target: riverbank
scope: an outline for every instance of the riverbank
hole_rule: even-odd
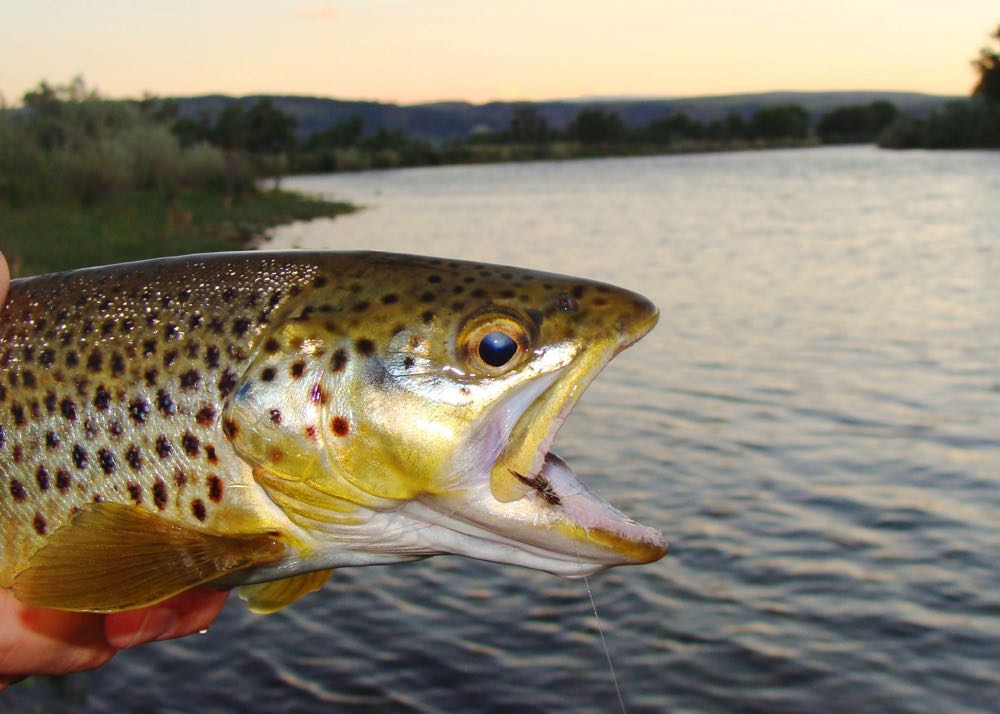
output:
[[[357,207],[347,203],[326,201],[284,191],[258,191],[228,202],[223,192],[210,190],[188,190],[169,200],[160,191],[134,191],[118,198],[95,206],[83,207],[74,202],[42,204],[0,211],[0,247],[6,255],[15,277],[167,255],[243,249],[266,238],[270,228],[297,221],[352,213]]]

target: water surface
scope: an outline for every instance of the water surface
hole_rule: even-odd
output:
[[[396,250],[504,263],[598,278],[645,293],[661,307],[661,324],[650,336],[618,358],[584,396],[554,445],[588,483],[634,517],[665,530],[673,552],[654,566],[619,569],[590,580],[626,704],[631,712],[980,712],[1000,702],[1000,345],[1000,161],[990,152],[888,153],[865,147],[421,169],[290,179],[287,186],[365,204],[363,213],[279,229],[272,247]],[[98,672],[12,690],[0,703],[14,712],[38,702],[77,711],[610,712],[619,708],[584,585],[521,569],[454,558],[437,558],[405,566],[340,570],[320,594],[270,618],[253,617],[233,601],[209,634],[129,652]]]

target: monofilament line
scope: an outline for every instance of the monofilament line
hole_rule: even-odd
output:
[[[605,636],[592,591],[587,576],[583,574],[583,578],[593,611],[595,620],[600,638],[605,652],[607,662],[621,708],[622,714],[627,714],[625,705],[617,677],[614,669],[610,652]]]

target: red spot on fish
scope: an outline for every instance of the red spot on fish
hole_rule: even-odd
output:
[[[345,417],[337,416],[331,420],[331,430],[338,436],[344,436],[348,434],[349,430],[349,423]]]

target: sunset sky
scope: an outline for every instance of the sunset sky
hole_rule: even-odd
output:
[[[270,93],[315,95],[409,103],[453,99],[476,101],[562,98],[599,95],[679,96],[779,90],[905,90],[967,95],[976,77],[969,63],[1000,22],[1000,5],[994,0],[919,2],[906,0],[620,0],[614,2],[586,0],[341,0],[298,3],[278,0],[132,0],[4,0],[0,15],[0,93],[11,103],[42,79],[61,84],[79,74],[107,96]]]

